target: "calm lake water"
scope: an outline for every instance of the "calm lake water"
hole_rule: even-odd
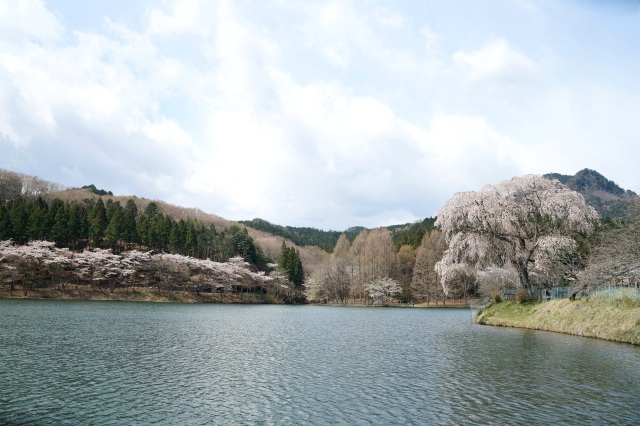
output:
[[[28,300],[0,300],[0,424],[81,425],[169,424],[173,425],[250,424],[355,424],[636,424],[640,423],[640,347],[551,333],[473,325],[469,309],[339,308],[335,307],[206,305]]]

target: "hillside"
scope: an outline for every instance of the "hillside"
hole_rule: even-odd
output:
[[[214,214],[206,213],[199,209],[178,206],[162,201],[133,196],[114,195],[108,189],[99,189],[93,183],[80,188],[65,188],[61,185],[28,175],[0,169],[0,205],[21,195],[27,200],[34,200],[41,196],[48,205],[56,199],[66,203],[77,203],[89,212],[92,206],[101,198],[105,204],[110,201],[124,207],[130,200],[134,203],[139,213],[143,213],[152,202],[156,205],[159,213],[170,218],[175,222],[184,221],[190,223],[196,221],[208,229],[210,225],[214,225],[217,232],[221,235],[234,226],[246,229],[249,236],[268,258],[272,261],[277,261],[279,256],[283,237],[279,236],[225,219]],[[314,246],[299,246],[286,236],[287,246],[298,249],[307,274],[312,273],[316,266],[322,263],[328,255],[326,251]]]
[[[317,246],[328,252],[332,251],[341,233],[336,231],[324,231],[308,227],[296,227],[276,225],[259,218],[255,218],[251,220],[238,221],[242,224],[254,229],[287,239],[299,246]]]
[[[307,227],[297,227],[285,226],[273,224],[263,219],[256,218],[251,220],[239,221],[239,223],[254,229],[287,239],[299,246],[315,246],[320,248],[329,253],[332,252],[341,234],[345,234],[349,241],[352,243],[359,233],[367,228],[359,226],[351,227],[343,232],[331,231],[325,231]],[[418,247],[425,233],[433,228],[435,218],[427,218],[421,221],[410,223],[389,226],[385,227],[391,231],[396,249],[397,250],[403,245],[409,245],[414,249]]]
[[[0,199],[6,200],[17,194],[21,193],[26,196],[43,196],[60,198],[64,201],[93,202],[100,198],[111,199],[124,205],[130,198],[134,201],[139,211],[143,211],[151,201],[157,204],[161,212],[177,220],[190,218],[196,219],[207,226],[213,224],[218,230],[223,231],[234,225],[240,224],[247,228],[250,236],[260,245],[267,256],[276,258],[283,238],[287,241],[287,246],[294,246],[302,251],[300,256],[308,258],[309,266],[322,262],[327,253],[331,253],[342,232],[352,242],[365,227],[355,226],[343,231],[325,231],[309,227],[296,227],[274,224],[259,218],[236,222],[228,220],[214,214],[204,212],[196,208],[189,208],[177,206],[161,201],[129,196],[114,195],[108,190],[96,188],[92,183],[81,188],[64,189],[60,185],[31,176],[0,169]],[[589,169],[584,169],[573,175],[565,175],[557,173],[547,173],[544,177],[556,179],[582,194],[589,203],[595,207],[602,217],[616,218],[623,216],[631,200],[638,196],[632,191],[623,189],[596,171]],[[434,218],[426,218],[418,222],[387,226],[392,234],[396,251],[404,244],[417,249],[425,233],[433,229]]]
[[[623,189],[614,182],[609,180],[597,171],[589,169],[583,169],[572,176],[555,173],[548,173],[543,176],[550,179],[556,179],[570,188],[580,193],[584,196],[586,201],[596,209],[602,218],[617,218],[625,216],[628,208],[632,200],[637,197],[636,193],[632,191]]]

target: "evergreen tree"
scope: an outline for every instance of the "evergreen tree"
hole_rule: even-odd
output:
[[[257,264],[257,253],[255,245],[252,238],[249,236],[246,228],[242,228],[236,225],[233,225],[225,231],[225,245],[227,249],[227,258],[235,256],[240,256],[250,263]]]
[[[27,232],[29,240],[44,240],[48,234],[49,229],[48,226],[48,218],[49,210],[47,202],[40,197],[38,197],[32,204],[31,213],[29,219],[29,223]]]
[[[69,219],[69,215],[67,211],[66,207],[63,203],[59,208],[56,208],[56,213],[54,219],[54,223],[51,229],[51,237],[58,247],[67,247],[69,240],[69,231],[68,227]]]
[[[159,225],[158,221],[161,220],[161,215],[158,207],[155,202],[150,202],[145,208],[143,212],[139,217],[137,222],[137,226],[140,243],[151,248],[158,248],[159,242]]]
[[[11,238],[18,244],[25,244],[28,239],[27,231],[29,222],[30,210],[28,205],[24,198],[20,195],[19,195],[9,202],[9,212],[12,228],[12,234]]]
[[[68,231],[70,246],[73,249],[78,249],[83,247],[85,242],[88,238],[88,219],[86,210],[84,206],[75,201],[71,201],[68,206]]]
[[[291,274],[290,278],[296,287],[300,287],[304,282],[304,272],[300,256],[299,251],[292,248],[292,267]]]
[[[131,246],[131,244],[139,243],[140,241],[138,234],[137,224],[136,219],[138,214],[138,210],[135,203],[131,198],[127,202],[123,212],[122,235],[123,238],[127,244],[127,248]]]
[[[0,201],[0,240],[7,240],[13,238],[13,229],[11,221],[8,207]]]
[[[186,222],[185,226],[184,249],[185,255],[192,256],[196,256],[197,246],[197,234],[194,221],[189,218]]]
[[[174,225],[174,221],[170,217],[166,215],[162,217],[162,220],[157,222],[157,229],[159,240],[159,249],[166,252],[170,252],[170,245],[171,233]]]
[[[105,207],[107,218],[107,223],[109,223],[113,214],[113,209],[114,203],[112,199],[110,198],[108,199],[107,199],[105,203]]]
[[[281,253],[278,262],[278,266],[281,272],[283,272],[289,281],[293,283],[296,287],[300,287],[304,282],[304,272],[300,256],[299,251],[292,247],[291,248],[287,247],[284,239],[281,246]]]
[[[91,211],[89,218],[89,236],[95,248],[101,246],[105,230],[108,225],[105,205],[100,197]]]
[[[105,241],[106,245],[112,249],[114,253],[120,252],[120,241],[123,237],[124,221],[124,214],[122,208],[118,209],[116,207],[113,211],[110,222],[105,231]],[[119,206],[119,203],[113,203],[116,204]]]
[[[204,243],[205,245],[204,254],[203,258],[211,258],[211,259],[215,256],[218,233],[214,224],[212,222],[207,230],[206,230]]]
[[[172,253],[182,254],[184,249],[185,223],[183,219],[181,219],[177,222],[172,222],[171,230],[169,240],[170,248]]]

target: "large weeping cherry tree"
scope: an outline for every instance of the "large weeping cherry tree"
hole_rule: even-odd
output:
[[[546,273],[563,258],[575,251],[577,244],[573,237],[577,233],[591,233],[598,219],[598,213],[587,204],[582,196],[559,182],[535,175],[522,176],[491,186],[487,186],[477,192],[466,192],[455,194],[438,213],[436,223],[445,233],[448,249],[436,266],[444,291],[448,294],[448,283],[458,270],[470,267],[481,270],[491,267],[516,271],[522,288],[532,288],[531,272]]]

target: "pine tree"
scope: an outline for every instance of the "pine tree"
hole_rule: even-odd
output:
[[[172,224],[169,238],[169,242],[171,250],[171,253],[183,254],[184,244],[185,230],[185,223],[183,219],[181,219],[177,222],[172,222]]]
[[[122,232],[122,236],[126,243],[129,248],[131,244],[140,243],[138,232],[136,219],[138,214],[138,210],[135,202],[131,199],[129,199],[126,204],[123,214]]]
[[[12,228],[12,234],[11,238],[18,244],[23,244],[27,242],[28,237],[27,233],[30,211],[29,207],[24,199],[20,194],[8,203],[9,208],[9,212]]]
[[[13,235],[13,229],[9,213],[9,210],[5,204],[0,201],[0,241],[5,240],[11,239]]]
[[[157,230],[159,238],[159,249],[166,252],[170,252],[170,246],[171,232],[173,228],[174,222],[170,217],[166,215],[162,217],[162,220],[157,222]]]
[[[91,211],[89,219],[89,236],[95,248],[101,246],[105,230],[108,225],[105,205],[100,197]]]
[[[123,237],[124,223],[124,214],[122,208],[118,209],[116,208],[112,214],[110,222],[105,231],[105,242],[108,247],[112,248],[114,253],[118,253],[120,250],[120,241]],[[119,203],[113,203],[116,204],[119,206]]]
[[[190,256],[195,256],[197,248],[197,236],[194,221],[189,218],[185,223],[184,249],[185,255]]]
[[[157,248],[159,243],[159,226],[158,221],[162,219],[156,202],[151,201],[145,208],[142,214],[138,218],[137,227],[140,243],[149,247]]]
[[[300,256],[299,251],[292,247],[291,248],[287,247],[284,239],[281,246],[281,253],[278,262],[278,267],[280,271],[284,273],[288,280],[298,287],[302,285],[304,281],[304,272]]]
[[[88,222],[86,209],[76,201],[72,201],[68,206],[68,227],[67,225],[70,247],[75,249],[79,248],[82,244],[81,242],[87,239],[88,235]]]
[[[300,287],[304,282],[304,272],[301,260],[299,251],[292,248],[292,263],[293,263],[292,267],[291,280],[296,287]]]
[[[69,231],[68,227],[69,217],[66,206],[63,203],[62,206],[56,209],[53,227],[51,229],[51,237],[55,242],[58,247],[68,247],[69,237]]]
[[[49,210],[48,205],[40,196],[32,204],[32,206],[27,233],[30,240],[42,240],[46,238],[49,230],[47,224]]]

